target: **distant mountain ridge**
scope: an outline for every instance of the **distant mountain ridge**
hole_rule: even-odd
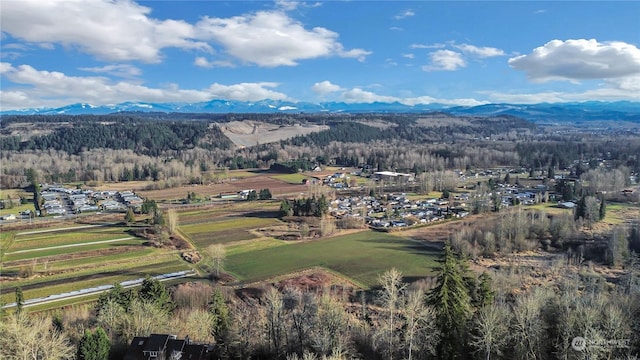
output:
[[[4,111],[0,115],[45,115],[64,114],[69,115],[92,114],[97,115],[126,112],[233,113],[391,113],[408,113],[442,111],[456,115],[486,116],[509,115],[520,117],[534,122],[557,121],[587,121],[610,120],[640,122],[640,102],[621,101],[613,102],[602,102],[598,101],[567,103],[511,104],[490,104],[475,106],[449,106],[441,104],[430,104],[410,106],[397,102],[389,103],[376,102],[372,103],[355,103],[333,102],[316,103],[267,100],[252,102],[225,100],[212,100],[207,102],[189,103],[168,103],[126,102],[115,105],[105,105],[97,106],[85,103],[73,104],[58,108],[44,108]]]

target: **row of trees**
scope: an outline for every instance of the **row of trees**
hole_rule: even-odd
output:
[[[281,201],[279,212],[279,217],[290,216],[308,216],[323,217],[328,213],[329,203],[327,197],[322,193],[318,198],[314,194],[310,197],[304,197],[292,200],[285,199]]]

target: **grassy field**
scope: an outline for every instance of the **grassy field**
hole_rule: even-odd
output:
[[[301,184],[304,178],[305,179],[309,179],[310,177],[300,173],[296,173],[292,174],[282,174],[270,176],[272,178],[284,181],[293,184]]]
[[[425,247],[412,240],[386,233],[364,231],[362,232],[307,242],[284,245],[270,241],[265,248],[251,242],[247,245],[249,249],[239,246],[230,249],[225,269],[242,281],[249,282],[262,280],[316,266],[324,267],[337,272],[367,286],[375,286],[379,274],[393,267],[401,271],[408,280],[412,280],[429,275],[436,264],[434,260],[439,256],[439,252]]]
[[[13,276],[14,280],[4,280],[0,282],[0,298],[5,302],[13,302],[15,287],[21,287],[26,299],[62,293],[144,277],[146,274],[155,275],[184,270],[188,270],[190,266],[180,258],[178,251],[144,246],[145,239],[135,237],[129,233],[129,226],[102,226],[90,228],[76,226],[72,227],[26,230],[15,232],[5,232],[0,235],[0,243],[2,247],[2,275]],[[86,301],[80,298],[76,301]]]
[[[249,231],[255,229],[262,227],[274,225],[278,223],[277,219],[269,218],[233,218],[222,218],[209,222],[198,223],[187,225],[181,225],[180,230],[189,237],[198,248],[205,248],[210,245],[215,244],[221,244],[252,239],[257,237]]]

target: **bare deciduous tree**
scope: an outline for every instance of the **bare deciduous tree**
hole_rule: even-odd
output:
[[[218,277],[226,259],[226,251],[223,245],[219,244],[215,244],[208,247],[207,250],[208,255],[211,257],[212,264],[212,268],[216,277]]]
[[[167,226],[169,231],[172,235],[176,232],[179,218],[176,210],[172,208],[168,209],[167,209],[165,217]]]
[[[4,319],[0,324],[0,350],[3,359],[12,360],[58,360],[75,359],[75,349],[64,334],[60,331],[52,326],[51,318],[39,315],[31,315],[23,312]]]

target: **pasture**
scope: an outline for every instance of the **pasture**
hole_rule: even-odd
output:
[[[294,243],[287,245],[270,240],[265,248],[253,243],[247,243],[248,249],[244,249],[242,245],[230,248],[225,269],[239,280],[245,283],[264,280],[313,267],[324,267],[341,274],[369,288],[378,284],[378,275],[393,267],[401,271],[407,280],[413,280],[430,275],[440,253],[438,249],[426,246],[420,242],[392,234],[370,231],[360,232],[311,241]]]
[[[204,211],[198,211],[179,213],[179,229],[181,233],[187,236],[196,247],[203,249],[213,244],[225,244],[258,238],[260,236],[251,231],[259,228],[272,226],[281,223],[275,217],[277,208],[270,202],[263,203],[259,202],[252,202],[256,205],[255,211],[243,212],[235,212],[227,210],[215,209]]]

